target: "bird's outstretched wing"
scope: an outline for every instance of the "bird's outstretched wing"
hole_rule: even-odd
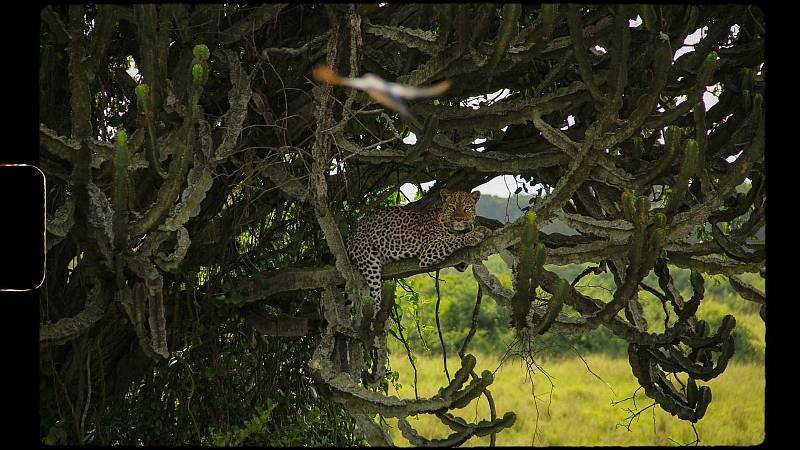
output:
[[[362,77],[356,78],[342,77],[330,68],[324,65],[318,65],[313,70],[313,77],[319,81],[334,85],[347,86],[367,92],[371,97],[383,105],[404,115],[411,115],[403,103],[402,99],[411,99],[432,97],[440,95],[449,89],[452,83],[450,80],[445,80],[428,87],[420,88],[387,81],[373,74],[366,74]]]
[[[431,86],[422,88],[403,85],[395,83],[387,83],[391,92],[396,96],[408,99],[423,98],[439,96],[448,90],[452,84],[452,80],[445,80]]]

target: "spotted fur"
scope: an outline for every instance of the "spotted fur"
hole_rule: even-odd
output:
[[[455,251],[463,247],[477,245],[485,235],[479,230],[472,229],[475,216],[475,206],[480,196],[480,192],[447,191],[443,188],[440,192],[442,200],[441,209],[426,211],[416,211],[402,207],[389,207],[366,216],[357,222],[348,240],[347,247],[351,260],[366,279],[371,297],[374,303],[374,315],[380,310],[381,296],[381,271],[384,264],[390,261],[405,258],[418,258],[420,267],[428,267],[442,261]]]

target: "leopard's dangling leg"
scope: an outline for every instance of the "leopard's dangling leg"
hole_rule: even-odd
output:
[[[381,270],[382,266],[379,258],[370,254],[362,260],[357,261],[357,265],[358,269],[366,281],[369,289],[369,295],[373,302],[373,309],[372,318],[374,320],[381,308],[382,292]]]

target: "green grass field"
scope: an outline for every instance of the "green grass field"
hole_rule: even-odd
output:
[[[636,404],[629,400],[639,386],[632,374],[626,356],[627,343],[600,327],[579,339],[568,343],[551,333],[537,337],[538,347],[548,350],[536,362],[547,374],[537,371],[531,384],[526,369],[517,361],[509,360],[497,371],[490,389],[494,397],[499,418],[508,410],[517,413],[515,426],[498,434],[497,445],[551,446],[556,445],[590,446],[595,445],[672,445],[693,443],[697,438],[691,424],[672,416],[657,405],[639,389],[636,394]],[[740,299],[723,277],[706,275],[705,296],[696,317],[707,321],[715,331],[726,314],[734,315],[737,323],[734,332],[736,351],[724,372],[709,383],[713,398],[706,415],[696,426],[701,445],[753,445],[764,441],[764,376],[765,324],[758,313],[759,305]],[[405,334],[417,359],[419,396],[429,397],[447,382],[438,353],[438,337],[433,317],[437,297],[433,281],[427,273],[405,280],[415,290],[413,295],[398,287],[397,294],[404,317]],[[458,368],[457,359],[452,357],[465,337],[472,320],[476,283],[471,274],[446,269],[441,272],[441,325],[449,356],[448,366],[451,376]],[[498,367],[499,356],[515,336],[509,328],[509,312],[489,298],[483,298],[477,332],[470,345],[477,358],[477,374],[486,369],[493,371]],[[390,339],[391,365],[400,375],[401,390],[388,392],[403,398],[414,398],[413,371],[399,340]],[[611,301],[615,281],[609,272],[585,278],[577,285],[581,292],[604,301]],[[640,297],[651,333],[664,331],[664,309],[660,301],[643,291]],[[427,416],[408,420],[421,435],[428,438],[443,438],[452,432],[436,418]],[[480,398],[457,413],[471,422],[490,418],[485,398]],[[493,254],[486,266],[510,289],[512,273],[499,256]],[[686,299],[692,295],[688,270],[671,267],[676,287]],[[572,281],[585,267],[577,265],[547,267]],[[396,426],[397,420],[389,419],[392,435],[398,445],[409,445]],[[763,291],[765,281],[757,274],[746,274],[742,277]],[[487,446],[489,437],[471,439],[466,445]],[[578,348],[588,363],[591,372],[570,348]],[[653,274],[645,281],[652,286],[658,286]],[[632,422],[628,419],[634,411],[644,410]],[[669,319],[675,323],[674,310]]]
[[[508,361],[495,373],[494,382],[490,387],[500,417],[507,411],[514,411],[518,417],[514,426],[497,434],[497,445],[543,446],[564,445],[588,446],[593,445],[671,445],[692,443],[696,438],[690,424],[673,416],[656,406],[645,410],[630,424],[630,432],[624,424],[631,414],[628,409],[640,410],[654,403],[640,389],[636,395],[636,406],[629,400],[638,386],[626,359],[597,355],[583,355],[594,376],[579,357],[537,361],[551,379],[537,370],[532,384],[523,365],[517,361]],[[713,399],[704,418],[695,425],[702,445],[753,445],[764,441],[764,406],[765,372],[762,364],[732,362],[722,375],[708,383],[712,390]],[[419,395],[428,397],[446,383],[441,358],[421,356],[417,359]],[[389,394],[405,398],[414,398],[413,371],[404,354],[396,352],[391,355],[391,366],[400,373],[400,392],[391,387]],[[409,423],[423,436],[430,438],[444,438],[452,432],[432,416],[410,418]],[[489,410],[484,396],[456,413],[470,422],[489,418]],[[493,356],[477,355],[476,372],[496,369],[500,358]],[[395,445],[408,446],[408,441],[400,435],[396,419],[388,419]],[[489,436],[469,440],[465,446],[488,446]],[[456,357],[447,361],[451,376],[459,366]]]

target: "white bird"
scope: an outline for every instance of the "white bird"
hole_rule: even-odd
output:
[[[332,69],[324,65],[318,65],[313,70],[313,77],[319,81],[334,85],[343,85],[364,91],[381,104],[397,112],[404,117],[411,117],[410,112],[402,101],[406,99],[411,99],[432,97],[440,95],[449,89],[453,81],[445,80],[428,87],[421,88],[390,82],[370,73],[366,74],[359,78],[341,77]]]

